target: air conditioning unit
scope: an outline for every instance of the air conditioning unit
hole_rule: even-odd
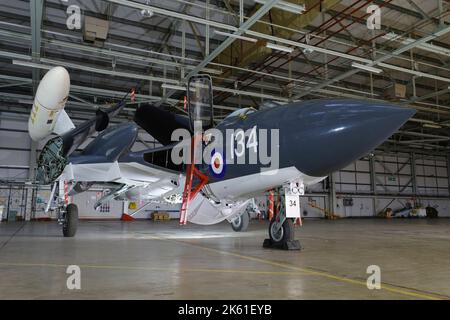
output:
[[[404,99],[407,97],[407,86],[402,84],[396,83],[387,89],[386,90],[384,96],[385,99],[395,100]]]
[[[84,26],[83,37],[85,41],[100,45],[102,45],[107,38],[108,33],[109,29],[109,21],[87,16],[86,16],[84,20]]]

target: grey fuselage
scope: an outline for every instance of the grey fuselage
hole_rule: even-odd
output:
[[[268,147],[268,157],[273,150],[279,154],[279,169],[295,167],[301,173],[314,177],[322,177],[342,168],[370,152],[388,138],[414,114],[414,110],[397,106],[384,102],[343,99],[331,99],[327,100],[314,100],[277,106],[239,116],[228,117],[215,127],[226,137],[226,130],[242,130],[247,131],[255,128],[257,133],[258,151],[261,145],[260,129],[268,130],[268,144],[276,143],[276,149]],[[189,122],[181,116],[170,116],[171,112],[149,105],[142,105],[136,113],[137,123],[145,123],[145,128],[150,135],[161,137],[166,146],[157,149],[131,153],[130,149],[137,137],[137,126],[133,124],[124,124],[105,130],[80,153],[70,156],[69,163],[120,162],[136,162],[147,166],[160,167],[173,171],[183,172],[183,167],[172,165],[170,159],[154,162],[150,156],[156,152],[169,154],[174,144],[169,139],[172,132],[165,131],[161,124],[162,120],[167,121],[167,128],[190,130]],[[258,160],[256,164],[250,164],[248,160],[250,149],[246,148],[247,161],[243,164],[226,163],[231,147],[225,143],[223,153],[225,171],[220,177],[213,173],[209,162],[198,166],[208,177],[210,183],[252,175],[260,173],[262,168],[270,167],[267,163],[263,164]],[[278,143],[270,140],[270,130],[278,130],[279,136]]]

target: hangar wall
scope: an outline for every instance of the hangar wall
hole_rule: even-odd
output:
[[[330,195],[330,181],[325,181],[309,188],[307,196],[301,199],[302,210],[307,217],[323,217],[323,210],[334,206],[333,212],[342,217],[356,217],[373,216],[387,207],[399,209],[414,198],[424,205],[436,207],[440,216],[450,216],[449,169],[448,158],[444,156],[430,155],[415,153],[396,153],[378,152],[372,157],[365,157],[333,174],[336,197],[333,205]],[[50,192],[49,188],[41,188],[37,191],[30,187],[13,181],[26,181],[32,156],[31,140],[28,135],[26,118],[19,118],[15,115],[2,113],[0,120],[0,130],[2,138],[0,142],[0,205],[4,206],[3,218],[7,210],[12,211],[21,218],[33,207],[36,211],[30,218],[49,218],[43,211]],[[93,210],[92,206],[101,190],[94,190],[75,196],[74,200],[80,207],[80,217],[95,219],[118,219],[124,211],[122,202],[110,201],[108,210],[101,212]],[[153,210],[168,210],[173,218],[178,217],[178,207],[152,204],[136,216],[140,218],[148,218]],[[138,140],[132,150],[138,150],[159,146],[146,132],[140,132]],[[266,198],[262,197],[257,201],[265,211]],[[353,206],[344,205],[344,199],[353,199]],[[38,152],[42,147],[43,142],[37,145]]]

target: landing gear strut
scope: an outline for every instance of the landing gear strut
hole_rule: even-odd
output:
[[[278,214],[274,217],[270,223],[269,228],[269,238],[264,240],[263,247],[266,248],[270,248],[288,250],[301,250],[300,242],[294,239],[294,224],[292,218],[287,218],[285,209],[284,205],[284,201],[282,198],[280,209]]]

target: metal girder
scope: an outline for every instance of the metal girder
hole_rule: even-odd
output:
[[[385,55],[373,61],[367,65],[372,67],[377,65],[387,60],[413,48],[423,43],[430,41],[447,33],[450,32],[450,26],[447,26],[432,34],[415,41],[410,44],[401,47],[395,50],[390,54]],[[306,95],[311,91],[315,91],[323,88],[331,84],[344,79],[348,77],[356,74],[363,70],[354,68],[334,78],[324,82],[308,91],[304,91],[301,93],[296,95],[292,98],[293,100],[298,99]]]
[[[244,23],[242,25],[239,29],[234,32],[235,35],[242,35],[271,9],[279,0],[268,0],[261,8]],[[204,67],[215,58],[232,43],[237,39],[229,36],[225,41],[203,60],[195,69],[190,72],[186,78],[196,74]]]
[[[42,58],[41,61],[43,63],[48,63],[49,65],[24,61],[14,60],[12,64],[27,66],[31,67],[35,69],[42,69],[47,70],[54,66],[63,66],[72,69],[101,74],[120,77],[128,78],[133,79],[154,81],[165,82],[174,84],[178,84],[178,80],[156,77],[124,72],[107,70],[99,68],[92,67],[79,65],[80,64],[69,63],[62,61],[50,59]]]
[[[436,76],[431,74],[427,74],[396,66],[393,65],[383,64],[383,67],[392,69],[417,75],[423,77],[428,77],[434,79],[445,81],[449,80],[446,78]],[[318,47],[311,47],[316,51],[337,56],[339,56],[353,60],[365,63],[369,63],[371,60],[363,58],[345,54],[339,52],[327,51],[323,51],[327,49],[325,49]],[[274,38],[272,39],[265,38],[272,41],[280,41],[280,39],[276,37],[272,37]],[[297,44],[293,42],[293,44],[289,43],[287,43],[291,45],[295,45]],[[298,46],[302,48],[302,45]]]
[[[205,56],[205,50],[202,44],[199,36],[199,32],[197,30],[195,26],[191,21],[187,21],[189,25],[190,29],[191,29],[195,38],[195,40],[198,46],[201,50],[201,54],[204,60]]]
[[[426,100],[430,98],[445,94],[449,92],[450,92],[450,85],[448,88],[435,92],[430,93],[419,97],[415,97],[406,102],[400,103],[404,105],[406,105],[407,104],[421,101]]]
[[[41,32],[42,22],[43,8],[44,0],[35,0],[30,2],[31,24],[32,46],[32,55],[39,58],[40,54],[41,42]]]
[[[35,0],[30,2],[31,29],[31,37],[32,55],[32,59],[34,62],[38,62],[40,58],[41,48],[41,30],[42,24],[43,10],[44,0]],[[34,81],[33,91],[37,90],[37,85],[40,79],[40,74],[39,70],[33,70],[33,83]]]
[[[39,62],[41,53],[41,40],[42,24],[44,5],[44,0],[35,0],[30,2],[31,30],[32,59],[35,62]],[[30,150],[28,179],[34,182],[34,172],[36,167],[37,149],[37,142],[31,140]],[[32,70],[33,91],[34,95],[36,93],[40,79],[40,70],[36,69]]]
[[[170,39],[177,30],[182,20],[177,20],[171,22],[167,33],[163,36],[161,44],[157,51],[158,52],[162,52],[165,48],[169,54],[171,54],[170,49],[168,46],[168,43]],[[181,11],[184,15],[190,7],[191,6],[188,2],[182,6]],[[147,73],[151,73],[153,68],[153,64],[151,64],[149,68]],[[182,70],[179,66],[179,65],[175,67],[179,70],[180,74],[184,72]],[[183,31],[182,37],[183,37],[182,41],[185,41],[185,32]],[[176,62],[176,60],[172,55],[171,59],[175,62]],[[164,66],[164,73],[166,72],[166,68]],[[183,49],[184,53],[185,51],[185,46]]]
[[[240,16],[237,15],[231,5],[229,0],[223,0],[223,2],[228,11],[230,12],[237,26],[243,22],[240,22]],[[243,7],[241,4],[241,0],[240,1],[240,13],[243,12]]]
[[[103,89],[91,87],[80,86],[76,85],[71,85],[71,91],[73,92],[82,93],[90,95],[95,95],[102,96],[110,98],[120,98],[124,96],[127,92]],[[159,101],[160,97],[150,95],[136,94],[136,99],[142,99],[141,103]],[[33,81],[30,79],[19,77],[15,77],[3,75],[0,74],[0,79],[11,81],[19,81],[28,82],[29,85]],[[29,99],[31,105],[32,97],[26,95],[8,94],[0,91],[0,97],[3,96],[7,97],[9,96],[18,99]],[[215,109],[229,110],[233,111],[237,109],[235,108],[226,106],[218,105],[214,105]],[[168,99],[168,102],[172,103],[176,103],[179,101],[176,99]],[[136,109],[131,109],[125,108],[124,110],[134,111]]]
[[[231,31],[236,31],[237,28],[229,25],[211,20],[208,20],[191,15],[185,14],[148,5],[131,1],[125,0],[104,0],[106,1],[129,7],[136,8],[141,10],[146,9],[152,10],[155,13],[159,14],[173,17],[202,24],[209,25],[213,27],[224,29]],[[269,0],[276,2],[280,0]]]
[[[0,85],[0,89],[19,86],[25,85],[28,85],[29,83],[29,81],[21,81],[23,82],[12,83],[8,84]]]
[[[242,35],[271,9],[279,0],[268,0],[268,1],[234,32],[235,35]],[[196,74],[206,66],[210,62],[215,58],[230,45],[237,39],[229,36],[212,52],[200,63],[191,71],[188,74],[185,78],[186,79]],[[172,90],[164,96],[159,104],[164,103],[166,99],[176,92]]]
[[[434,22],[428,14],[418,5],[413,1],[415,0],[407,0],[408,3],[419,12],[422,17],[423,18],[428,20]]]

